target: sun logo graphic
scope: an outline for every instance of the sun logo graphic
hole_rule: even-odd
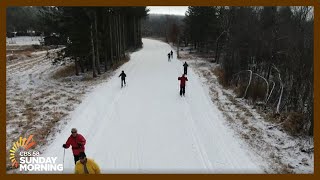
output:
[[[19,162],[15,159],[20,159],[16,157],[20,151],[26,151],[32,147],[36,145],[36,143],[33,139],[33,135],[31,135],[27,138],[29,139],[20,137],[18,141],[14,142],[12,147],[10,151],[10,159],[12,163],[12,167],[18,168],[19,166]]]

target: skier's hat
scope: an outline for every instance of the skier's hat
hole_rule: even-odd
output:
[[[77,133],[77,129],[76,128],[72,128],[71,131],[72,132],[73,132]]]
[[[79,157],[81,159],[85,158],[86,156],[85,152],[80,152]]]

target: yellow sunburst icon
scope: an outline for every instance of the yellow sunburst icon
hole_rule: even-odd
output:
[[[16,157],[16,152],[21,148],[23,148],[23,150],[27,150],[34,146],[36,143],[33,139],[33,135],[31,135],[27,138],[29,139],[20,137],[19,140],[14,143],[10,151],[10,159],[12,163],[12,167],[18,168],[19,166],[19,162],[17,162]]]

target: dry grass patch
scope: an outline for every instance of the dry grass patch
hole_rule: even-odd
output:
[[[25,56],[28,57],[32,57],[32,51],[22,51],[20,54]]]
[[[254,133],[258,132],[258,129],[254,128],[256,127],[250,126],[249,128],[251,132],[256,132]]]
[[[308,126],[307,128],[308,123],[306,119],[302,113],[294,112],[288,112],[290,113],[286,113],[276,114],[278,113],[272,114],[267,114],[265,115],[265,119],[274,124],[276,125],[270,127],[270,128],[277,127],[282,127],[283,130],[288,134],[292,136],[308,136]]]
[[[56,105],[59,104],[55,101],[49,101],[49,104],[52,105]]]
[[[49,111],[51,109],[47,106],[43,107],[42,106],[42,111]]]
[[[221,113],[222,111],[224,116],[225,116],[227,121],[231,123],[234,123],[234,119],[228,114],[221,110]],[[218,106],[218,108],[219,108],[219,107]]]
[[[118,61],[114,60],[114,61],[111,65],[110,64],[108,69],[114,71],[122,65],[130,60],[130,56],[128,55],[126,55],[126,56],[119,60]],[[82,79],[80,80],[83,81],[95,81],[96,79],[97,78],[93,78],[93,72],[88,73],[84,74]],[[108,73],[102,73],[99,75],[97,76],[105,77],[103,76],[108,75]],[[102,70],[105,68],[101,69]]]
[[[54,96],[53,99],[56,100],[60,100],[61,98],[61,96],[57,95],[58,96]]]
[[[245,125],[249,124],[248,120],[243,117],[241,118],[240,118],[243,124]]]
[[[249,111],[245,111],[245,115],[248,116],[253,116]]]
[[[55,123],[61,120],[61,118],[62,118],[67,115],[63,112],[55,112],[53,113],[52,114],[52,118],[54,123]]]
[[[90,72],[90,74],[85,74],[82,80],[83,81],[90,81],[94,80],[93,76]]]
[[[59,95],[61,96],[59,97],[67,97],[67,94],[63,93]]]
[[[36,109],[35,110],[33,104],[29,104],[31,103],[25,105],[25,109],[26,107],[25,112],[22,113],[26,116],[27,120],[27,124],[30,125],[34,122],[32,121],[37,118],[38,116],[39,118],[39,114]]]
[[[181,53],[179,55],[181,59],[190,59],[191,57],[189,54]]]
[[[44,126],[40,129],[36,129],[36,131],[34,132],[37,136],[35,138],[35,142],[36,140],[37,144],[41,146],[41,145],[45,145],[47,141],[47,137],[48,137],[55,124],[54,122],[49,122],[45,124],[47,125],[45,126]]]
[[[303,114],[294,112],[290,112],[292,113],[288,113],[287,116],[282,125],[283,129],[291,135],[293,136],[306,135],[308,132],[304,129],[308,129],[303,126],[306,124],[307,124],[306,119],[307,118],[304,118]]]
[[[241,137],[246,140],[249,140],[250,139],[249,135],[245,134],[246,133],[241,133]]]
[[[8,61],[12,61],[13,60],[18,59],[18,56],[14,54],[12,55],[11,55],[6,58]]]
[[[218,78],[218,82],[224,87],[228,87],[228,83],[225,78],[225,73],[223,69],[219,67],[216,67],[213,71],[214,75]]]
[[[243,84],[241,84],[239,85],[234,87],[233,89],[235,94],[236,94],[236,98],[242,98],[244,95],[247,85]]]
[[[209,80],[210,79],[212,78],[212,75],[210,71],[205,70],[201,70],[202,73],[205,78]]]
[[[55,93],[51,90],[50,91],[44,92],[39,96],[35,98],[40,99],[41,99],[51,96],[51,94]]]
[[[48,116],[49,120],[45,122],[43,126],[39,129],[36,129],[35,132],[37,135],[37,143],[41,145],[43,145],[47,143],[47,138],[51,132],[54,128],[57,122],[58,122],[64,117],[67,115],[66,113],[58,111],[54,112],[47,112],[46,115]]]
[[[72,96],[73,97],[69,97],[68,96],[67,101],[78,101],[78,99]]]
[[[11,100],[15,102],[18,103],[24,103],[24,100],[22,99],[15,98]]]
[[[75,109],[71,106],[67,106],[63,108],[66,109],[64,110],[71,111]]]
[[[55,72],[52,76],[53,79],[57,79],[64,78],[71,76],[75,74],[75,69],[73,64],[69,64],[71,65],[67,65],[61,68]]]
[[[115,62],[111,65],[111,69],[114,71],[115,70],[122,65],[130,60],[130,57],[127,55],[121,59],[120,60]]]

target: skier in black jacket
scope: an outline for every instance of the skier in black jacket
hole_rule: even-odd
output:
[[[125,86],[126,84],[126,80],[125,82],[126,75],[123,70],[122,73],[118,76],[121,77],[121,89],[123,86],[123,82]]]
[[[187,71],[188,65],[186,62],[183,64],[184,68],[184,74],[187,75]]]
[[[168,61],[170,61],[170,51],[168,54]]]
[[[171,58],[173,58],[173,51],[171,49],[170,55],[171,53]]]

